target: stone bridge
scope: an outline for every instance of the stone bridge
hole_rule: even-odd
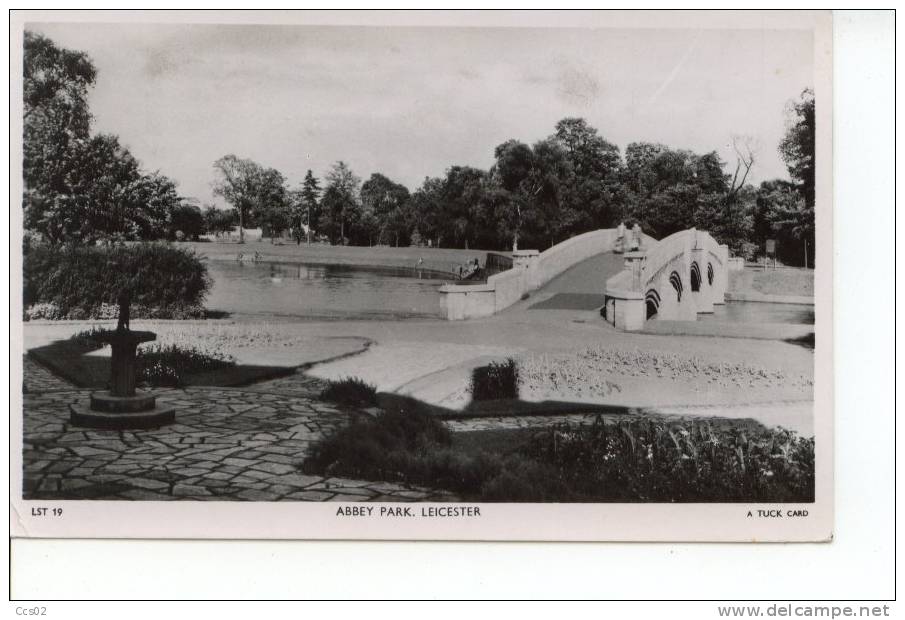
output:
[[[624,253],[624,269],[615,268],[600,274],[598,282],[583,292],[599,294],[603,318],[621,330],[640,330],[647,319],[654,316],[669,320],[695,320],[699,312],[713,312],[713,305],[723,303],[729,265],[727,247],[719,244],[706,232],[692,229],[676,233],[660,241],[642,234],[641,251]],[[596,271],[599,267],[593,262],[606,253],[618,253],[625,244],[617,229],[602,229],[575,236],[540,253],[535,250],[513,252],[513,268],[490,277],[486,283],[467,285],[449,284],[440,288],[442,303],[448,319],[457,320],[490,316],[508,308],[544,287],[570,270],[583,268],[584,263]]]
[[[653,244],[645,251],[625,253],[625,270],[606,280],[603,317],[617,328],[632,331],[642,329],[646,320],[655,317],[667,320],[696,320],[698,313],[712,313],[714,305],[723,304],[728,281],[729,262],[728,247],[720,244],[707,232],[690,229],[675,233]]]
[[[611,252],[618,247],[619,232],[615,229],[600,229],[572,237],[540,253],[536,250],[524,250],[513,252],[513,268],[491,276],[486,283],[468,285],[450,284],[440,287],[441,301],[449,320],[458,320],[490,316],[512,306],[532,292],[538,290],[568,270],[602,253]],[[642,246],[645,247],[655,242],[653,238],[642,234]],[[602,294],[605,282],[602,277],[597,291]]]

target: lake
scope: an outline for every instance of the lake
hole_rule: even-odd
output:
[[[697,319],[708,321],[752,323],[814,324],[814,306],[802,304],[788,304],[764,302],[752,302],[728,301],[723,305],[715,305],[713,314],[699,314]]]
[[[416,270],[409,268],[356,266],[350,265],[261,262],[207,261],[214,284],[205,304],[209,310],[226,312],[233,316],[248,316],[320,319],[388,319],[443,318],[438,288],[446,281],[429,272],[422,272],[420,279]]]

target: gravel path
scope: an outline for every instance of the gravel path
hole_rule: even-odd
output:
[[[27,356],[23,356],[23,393],[32,393],[61,391],[74,389],[76,387],[66,380],[54,374],[48,369]]]

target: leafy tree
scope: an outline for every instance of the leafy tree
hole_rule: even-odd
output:
[[[24,107],[23,159],[25,226],[55,245],[65,242],[86,243],[157,239],[165,236],[171,212],[182,204],[174,182],[159,173],[144,174],[139,163],[113,134],[90,135],[91,116],[88,105],[88,92],[96,78],[96,70],[87,54],[58,47],[49,38],[26,31],[24,43],[23,101]]]
[[[575,172],[578,177],[590,178],[611,179],[620,172],[622,165],[618,147],[598,135],[598,131],[581,118],[565,118],[556,123],[554,137],[566,150]]]
[[[299,222],[304,221],[307,228],[307,243],[310,244],[312,231],[314,224],[319,221],[320,215],[320,205],[319,200],[321,191],[318,180],[309,168],[305,176],[297,202],[299,210],[296,217]]]
[[[326,176],[327,183],[322,204],[321,226],[334,244],[339,240],[340,244],[345,244],[346,238],[346,226],[352,227],[360,218],[361,212],[359,197],[360,179],[354,174],[345,162],[339,161],[333,165],[331,170]]]
[[[789,172],[804,203],[790,209],[788,200],[779,201],[784,215],[777,226],[798,241],[801,248],[801,258],[806,266],[812,266],[814,257],[815,227],[815,103],[813,90],[806,89],[798,102],[790,104],[789,115],[789,125],[784,138],[779,146],[780,154],[786,163]],[[808,247],[812,248],[811,253],[806,252]]]
[[[160,175],[143,175],[135,158],[121,145],[115,136],[103,134],[79,143],[72,153],[65,185],[62,190],[42,211],[42,216],[31,221],[53,243],[69,240],[86,243],[159,238],[164,235],[168,211],[178,199],[173,182]]]
[[[778,257],[788,263],[803,264],[807,247],[811,248],[807,263],[813,266],[814,220],[814,208],[808,204],[795,185],[782,180],[764,181],[758,191],[756,199],[755,222],[755,236],[759,246],[763,247],[764,239],[771,238],[778,241]]]
[[[754,191],[745,181],[754,161],[750,150],[744,145],[737,143],[738,160],[734,175],[730,176],[724,172],[724,164],[716,152],[699,155],[687,150],[674,150],[660,144],[632,143],[626,148],[626,164],[623,176],[625,189],[628,193],[626,215],[640,222],[643,228],[656,237],[664,237],[692,226],[708,231],[738,254],[748,256],[753,252],[754,247],[750,240],[753,225]]]
[[[240,233],[240,243],[244,243],[244,228],[260,223],[268,227],[272,238],[275,229],[278,233],[286,229],[288,218],[287,212],[288,206],[284,176],[273,168],[265,168],[250,159],[241,159],[230,153],[213,163],[218,176],[213,185],[214,193],[221,196],[236,210]]]
[[[167,238],[171,240],[178,240],[185,239],[197,241],[200,235],[204,233],[206,226],[205,218],[199,206],[188,201],[182,200],[170,209]]]
[[[657,182],[657,178],[654,172],[653,165],[654,160],[661,154],[669,150],[665,145],[652,143],[637,142],[628,144],[625,153],[625,166],[623,170],[624,182],[628,189],[636,194],[647,195],[653,190]]]
[[[557,234],[568,236],[596,228],[613,226],[622,215],[625,202],[621,185],[623,164],[618,147],[599,136],[597,130],[580,118],[564,118],[556,124],[555,133],[550,139],[558,143],[565,151],[571,173],[563,182],[561,199],[562,221],[568,225],[557,227]]]
[[[447,171],[441,186],[436,207],[435,223],[441,233],[438,237],[452,238],[452,246],[468,248],[475,233],[475,228],[473,224],[475,206],[479,204],[487,177],[487,173],[479,169],[466,166],[452,166]]]
[[[346,229],[350,244],[355,245],[366,245],[370,247],[377,243],[381,243],[380,236],[380,226],[377,218],[373,212],[368,208],[362,205],[355,218]]]
[[[217,236],[221,234],[230,232],[236,224],[237,216],[235,210],[228,210],[220,209],[212,205],[207,205],[204,210],[203,214],[206,232]]]
[[[444,180],[438,177],[426,177],[420,186],[411,196],[410,225],[413,239],[415,236],[439,248],[443,238],[443,230],[441,224],[441,203]]]
[[[695,226],[702,230],[707,230],[717,240],[728,245],[733,254],[752,259],[758,246],[752,242],[753,214],[757,191],[748,184],[739,189],[731,199],[727,200],[726,195],[721,193],[702,193],[698,198],[693,220]]]
[[[75,142],[68,155],[67,174],[53,196],[45,196],[41,201],[33,200],[26,212],[26,228],[40,232],[52,245],[70,241],[78,243],[111,242],[126,240],[152,240],[166,237],[169,215],[182,201],[172,180],[158,173],[145,174],[141,171],[139,163],[114,135],[102,134],[89,139]]]
[[[273,244],[275,237],[291,227],[291,206],[283,175],[273,168],[262,168],[259,175],[257,186],[257,218],[263,234],[270,237]]]
[[[346,199],[336,187],[328,185],[324,191],[320,204],[321,212],[318,228],[319,233],[324,235],[329,239],[330,243],[335,245],[339,239],[340,243],[345,230],[341,228],[340,222],[342,219]]]
[[[70,171],[74,153],[89,136],[91,119],[87,98],[88,92],[96,78],[96,70],[90,58],[84,53],[57,47],[49,38],[26,30],[24,37],[23,98],[23,166],[25,222],[29,229],[42,220],[50,220],[60,215],[44,214],[45,209],[52,208],[57,196],[68,193],[66,178]]]
[[[505,194],[493,196],[492,200],[497,206],[497,217],[500,224],[499,232],[504,237],[513,241],[513,248],[517,249],[519,237],[526,236],[534,246],[552,244],[553,238],[559,231],[560,209],[563,197],[562,189],[572,180],[572,168],[564,148],[555,140],[549,139],[536,143],[533,148],[512,139],[494,149],[496,161],[492,171],[493,178]]]
[[[139,221],[139,230],[138,237],[144,240],[154,240],[164,238],[173,239],[177,230],[182,230],[183,234],[195,238],[204,230],[200,210],[196,206],[197,215],[186,210],[191,204],[179,195],[176,183],[158,172],[142,175],[138,182],[136,202],[133,208],[135,220]]]
[[[790,103],[788,112],[789,118],[789,124],[785,135],[779,146],[779,152],[786,164],[790,175],[797,184],[799,190],[807,205],[813,207],[815,199],[815,107],[814,93],[811,89],[807,89],[802,92],[800,102]]]
[[[360,193],[364,212],[373,218],[373,227],[376,232],[378,245],[391,242],[398,248],[401,239],[404,244],[407,240],[409,222],[410,192],[404,185],[392,181],[381,173],[373,173],[369,179],[362,185]]]

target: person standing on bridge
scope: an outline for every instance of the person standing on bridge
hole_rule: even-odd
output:
[[[633,252],[639,250],[641,243],[641,229],[638,223],[636,221],[632,228],[631,233],[632,231],[631,248]]]
[[[626,229],[624,222],[620,222],[617,228],[616,251],[619,252],[624,252],[626,245],[626,241],[625,237]]]

